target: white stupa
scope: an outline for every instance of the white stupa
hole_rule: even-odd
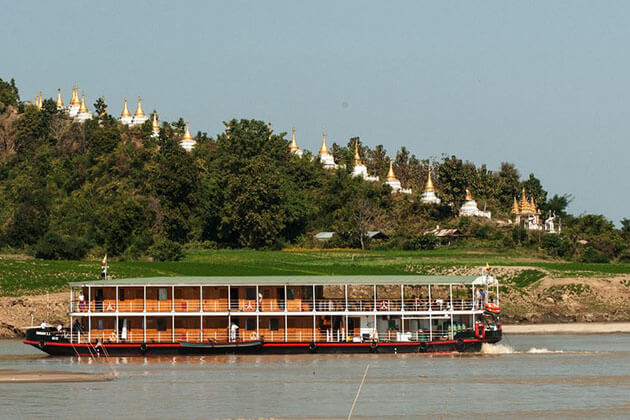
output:
[[[81,103],[78,92],[78,87],[73,85],[73,89],[71,99],[69,103],[68,109],[68,113],[70,117],[76,117],[78,114],[80,109]]]
[[[490,219],[491,217],[491,212],[481,211],[478,209],[476,201],[472,197],[472,195],[469,189],[466,189],[466,200],[460,209],[460,216],[471,216],[482,217]]]
[[[335,169],[339,166],[335,163],[333,155],[329,151],[326,144],[326,133],[324,128],[323,133],[323,140],[322,145],[319,152],[319,156],[324,168],[327,169]]]
[[[85,101],[85,95],[86,94],[82,93],[79,110],[77,115],[75,117],[75,121],[80,122],[84,122],[87,120],[92,119],[92,115],[88,110]]]
[[[353,170],[351,176],[354,177],[361,177],[368,181],[379,181],[379,176],[369,176],[368,173],[367,168],[361,161],[358,149],[358,139],[355,143],[355,148],[354,165]]]
[[[180,142],[181,147],[185,149],[187,152],[191,152],[194,147],[195,147],[196,143],[189,130],[189,123],[187,120],[186,125],[186,129],[184,134]]]
[[[125,95],[124,100],[124,105],[123,110],[120,117],[120,122],[123,124],[127,125],[131,125],[133,122],[133,118],[130,113],[128,107],[127,98]]]
[[[296,140],[295,132],[295,128],[293,128],[292,131],[292,139],[289,148],[291,152],[292,153],[300,157],[304,156],[303,155],[303,151],[298,147]]]
[[[389,185],[392,189],[394,193],[412,194],[412,189],[403,189],[401,183],[396,177],[393,170],[393,162],[390,157],[390,162],[389,169],[387,174],[385,183]]]
[[[421,202],[428,204],[440,204],[441,200],[437,197],[435,193],[435,189],[432,181],[431,172],[431,168],[429,165],[428,171],[428,175],[424,190],[421,196]]]
[[[145,114],[142,108],[141,98],[139,97],[138,96],[137,108],[132,121],[131,126],[135,126],[140,125],[147,121],[149,119],[148,118]]]

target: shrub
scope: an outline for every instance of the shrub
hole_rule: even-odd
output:
[[[549,255],[557,257],[568,258],[573,254],[573,248],[568,240],[562,236],[557,234],[544,234],[541,245],[542,247]]]
[[[580,260],[581,262],[590,263],[606,263],[611,262],[612,256],[596,249],[591,246],[587,246],[584,250],[581,255]]]
[[[55,232],[48,231],[43,237],[39,239],[35,246],[35,256],[38,258],[54,260],[64,259],[73,260],[78,260],[83,258],[86,254],[89,248],[87,241],[80,237],[65,235],[61,235]]]
[[[417,237],[411,238],[403,242],[403,250],[431,250],[436,248],[438,243],[438,239],[433,235],[418,235]]]
[[[178,261],[182,259],[184,255],[182,245],[178,243],[165,238],[161,238],[156,241],[148,250],[148,255],[152,257],[157,261]]]

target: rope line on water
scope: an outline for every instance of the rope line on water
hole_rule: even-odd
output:
[[[350,420],[355,406],[360,394],[361,390],[366,378],[368,371],[370,365],[368,364],[366,367],[364,374],[355,397],[348,416],[347,419]]]

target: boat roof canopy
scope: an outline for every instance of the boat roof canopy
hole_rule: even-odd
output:
[[[320,285],[340,285],[344,284],[353,285],[447,285],[451,284],[472,285],[477,276],[446,276],[412,275],[347,275],[343,276],[197,276],[128,278],[73,282],[68,283],[71,287],[91,286],[191,286],[210,285],[225,286],[229,285],[240,286],[270,285],[293,285],[297,286]]]

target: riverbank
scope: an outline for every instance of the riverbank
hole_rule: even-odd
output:
[[[591,323],[564,323],[542,324],[503,325],[503,333],[508,334],[596,334],[630,333],[630,322],[595,322]]]

